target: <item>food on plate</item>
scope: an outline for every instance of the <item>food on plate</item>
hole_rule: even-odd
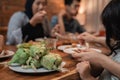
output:
[[[80,53],[81,51],[81,49],[74,49],[73,51],[77,52],[75,53]]]
[[[76,43],[72,43],[72,47],[77,47],[78,44]]]
[[[19,46],[17,51],[16,52],[16,53],[13,57],[9,63],[9,65],[15,64],[19,65],[18,64],[23,68],[25,69],[27,68],[31,68],[35,70],[36,70],[41,67],[43,67],[49,70],[57,70],[59,65],[61,64],[62,60],[61,56],[57,54],[53,54],[49,53],[49,49],[46,47],[46,43],[42,42],[40,42],[36,44],[35,43],[28,46],[29,45],[26,43],[23,44],[19,44],[23,46]],[[27,44],[27,48],[26,45],[26,44]]]
[[[45,45],[43,44],[39,45],[32,45],[30,48],[30,56],[34,57],[35,58],[39,57],[38,58],[38,59],[47,54],[48,52],[48,50],[47,50]]]
[[[11,61],[9,62],[10,64],[15,63],[17,63],[21,65],[25,65],[26,63],[26,61],[29,57],[30,50],[29,49],[19,48],[16,52],[16,53],[13,57]]]
[[[1,51],[0,56],[3,56],[8,55],[8,51],[6,50],[2,50],[2,53]]]
[[[51,53],[47,55],[46,54],[43,58],[42,56],[41,65],[49,70],[58,70],[58,69],[62,62],[62,57],[61,59],[60,55]]]

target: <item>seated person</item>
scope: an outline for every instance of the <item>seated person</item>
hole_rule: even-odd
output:
[[[120,32],[120,21],[119,23],[120,19],[120,0],[111,0],[109,4],[107,5],[103,11],[101,16],[102,18],[102,22],[106,30],[106,44],[109,48],[111,50],[112,58],[103,54],[102,54],[90,49],[83,51],[80,53],[78,53],[72,54],[73,57],[79,61],[81,62],[77,64],[77,69],[79,73],[82,80],[98,80],[96,77],[99,76],[99,80],[115,80],[120,80],[120,34],[119,36]],[[81,34],[79,37],[84,40],[88,41],[93,37],[89,38],[87,34],[87,38],[85,33],[85,35]],[[98,38],[97,40],[94,36],[95,41],[98,41]],[[99,40],[100,43],[103,42]],[[101,43],[104,44],[104,43],[105,42]]]
[[[33,41],[37,38],[46,37],[44,36],[49,37],[50,35],[50,28],[48,24],[48,22],[46,18],[46,13],[45,9],[47,4],[47,0],[27,0],[26,3],[25,7],[25,11],[21,11],[16,13],[11,17],[8,27],[7,38],[7,43],[5,44],[10,45],[15,45],[23,42],[27,42],[31,40],[33,40]]]
[[[53,27],[52,32],[54,35],[54,32],[57,32],[61,34],[65,34],[65,32],[76,33],[81,33],[85,31],[85,30],[74,17],[78,14],[79,7],[80,3],[81,0],[64,0],[65,8],[65,10],[62,10],[58,15],[58,17],[56,16],[53,17],[51,21],[51,26]]]

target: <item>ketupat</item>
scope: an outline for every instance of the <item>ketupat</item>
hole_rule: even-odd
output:
[[[49,70],[60,70],[57,68],[61,65],[62,59],[60,56],[61,55],[55,54],[49,54],[48,55],[49,51],[46,47],[46,43],[44,42],[40,42],[42,43],[35,43],[31,45],[25,44],[21,45],[16,52],[16,54],[15,54],[10,62],[10,64],[13,63],[17,63],[23,66],[21,67],[24,68],[33,68],[35,70],[38,68],[42,67],[41,66]]]
[[[42,45],[34,45],[30,47],[30,56],[31,56],[38,59],[47,54],[48,52],[47,47],[46,49],[45,45],[41,44]]]
[[[30,66],[35,69],[41,67],[40,59],[38,60],[34,58],[30,57],[29,58],[26,62],[27,65],[25,66]]]
[[[29,57],[28,52],[29,54],[29,50],[27,49],[19,48],[16,52],[16,53],[13,57],[11,61],[10,60],[9,64],[16,63],[20,64],[21,65],[25,64],[27,60]]]
[[[41,65],[45,68],[49,70],[58,70],[58,67],[61,65],[62,61],[62,57],[61,59],[60,55],[51,53],[49,54],[48,54],[42,57],[41,61]]]

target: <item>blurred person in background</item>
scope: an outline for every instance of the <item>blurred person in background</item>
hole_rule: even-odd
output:
[[[84,30],[83,26],[81,26],[79,22],[74,18],[78,13],[78,12],[80,5],[81,0],[64,0],[65,9],[61,11],[58,15],[59,16],[53,16],[52,20],[51,21],[51,27],[53,28],[52,31],[53,37],[55,32],[56,32],[62,35],[63,35],[67,32],[72,33],[81,33],[85,32],[85,28]]]
[[[111,51],[112,52],[108,55],[112,55],[112,58],[103,54],[102,54],[90,49],[83,51],[80,53],[78,53],[72,54],[73,57],[79,61],[81,62],[77,64],[77,69],[79,73],[82,80],[98,80],[96,77],[99,76],[99,80],[115,80],[120,80],[120,34],[120,16],[120,0],[111,0],[110,2],[104,9],[101,16],[102,18],[102,22],[105,28],[106,32],[106,39],[102,40],[99,40],[99,38],[93,36],[87,33],[82,33],[84,34],[79,35],[79,38],[89,42],[93,41],[96,42],[96,41],[103,44],[103,45],[107,45]],[[97,68],[94,68],[95,67]]]
[[[50,35],[50,28],[48,24],[48,19],[47,21],[46,14],[47,14],[45,10],[45,9],[47,5],[47,0],[26,0],[25,9],[25,11],[20,11],[15,13],[11,18],[9,22],[7,36],[7,40],[6,44],[9,45],[15,45],[23,42],[27,42],[31,40],[33,40],[33,41],[37,38],[49,37]]]

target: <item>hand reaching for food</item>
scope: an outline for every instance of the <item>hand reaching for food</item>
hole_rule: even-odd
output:
[[[87,42],[95,42],[93,41],[97,38],[95,36],[90,34],[86,32],[85,32],[81,34],[77,37],[79,40],[83,40]]]

